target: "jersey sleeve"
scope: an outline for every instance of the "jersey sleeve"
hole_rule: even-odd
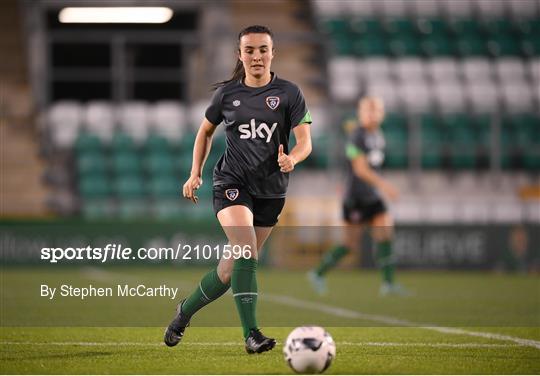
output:
[[[363,132],[356,130],[352,135],[347,142],[346,147],[346,154],[347,158],[351,160],[355,158],[368,152]]]
[[[311,124],[312,122],[311,115],[306,105],[304,97],[301,91],[297,86],[293,86],[294,89],[292,90],[290,100],[290,110],[291,124],[291,128],[293,128],[300,124],[308,123]]]
[[[223,91],[221,87],[215,91],[210,103],[208,107],[205,112],[205,118],[209,121],[214,125],[218,125],[222,122],[223,118],[222,106],[223,100]]]

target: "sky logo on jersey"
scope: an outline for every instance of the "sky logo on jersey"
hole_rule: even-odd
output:
[[[272,110],[274,110],[278,107],[280,102],[280,98],[276,96],[270,96],[266,98],[266,103],[268,107]]]
[[[243,124],[239,125],[238,129],[241,134],[240,137],[241,139],[258,138],[266,139],[266,143],[269,143],[272,136],[276,128],[278,123],[273,123],[271,128],[265,123],[261,123],[256,127],[255,119],[251,119],[250,124]]]
[[[237,189],[227,189],[225,192],[226,197],[231,201],[235,201],[239,194],[239,190]]]

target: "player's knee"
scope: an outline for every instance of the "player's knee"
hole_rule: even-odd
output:
[[[218,268],[218,276],[220,280],[223,284],[227,284],[230,283],[232,274],[232,270],[219,270]]]

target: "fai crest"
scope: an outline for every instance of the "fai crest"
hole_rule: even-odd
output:
[[[227,198],[231,201],[233,201],[237,198],[239,194],[239,190],[237,189],[227,189],[225,192]]]
[[[268,107],[272,110],[274,110],[278,107],[280,102],[280,98],[275,96],[270,96],[266,98],[266,103]]]

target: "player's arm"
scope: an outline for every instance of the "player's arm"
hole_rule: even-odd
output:
[[[213,135],[217,127],[205,118],[202,122],[195,139],[193,153],[192,166],[190,176],[183,187],[183,196],[188,199],[192,200],[194,203],[198,203],[198,197],[194,195],[194,191],[199,188],[202,183],[202,173],[204,165],[210,152]]]
[[[312,151],[312,147],[310,131],[310,124],[304,123],[293,128],[294,136],[295,134],[296,144],[287,156],[283,151],[283,146],[280,145],[278,153],[278,162],[281,172],[291,172],[296,164],[306,159]]]
[[[388,199],[393,200],[398,199],[398,191],[393,186],[385,180],[375,171],[371,168],[367,160],[367,159],[363,153],[360,153],[352,158],[351,157],[351,162],[354,174],[364,181],[376,188],[385,195]]]

